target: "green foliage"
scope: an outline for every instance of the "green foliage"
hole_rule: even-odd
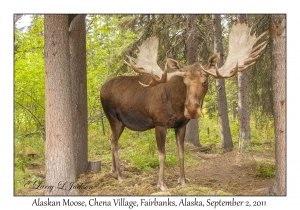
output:
[[[218,190],[216,193],[217,196],[232,196],[232,194],[227,192],[221,191],[223,190]]]
[[[111,156],[109,136],[111,132],[107,121],[102,110],[99,94],[100,87],[110,78],[114,76],[136,74],[123,64],[126,53],[135,57],[136,48],[142,41],[150,36],[158,36],[160,40],[158,56],[158,63],[163,65],[167,57],[179,60],[182,64],[186,64],[186,51],[185,47],[186,33],[185,15],[139,15],[86,15],[87,65],[88,113],[89,124],[88,128],[89,136],[88,151],[89,159],[100,159],[104,170],[109,170],[111,163]],[[14,126],[15,130],[14,151],[15,187],[18,192],[29,187],[23,187],[27,180],[42,183],[44,172],[44,146],[45,108],[44,52],[43,15],[34,15],[30,26],[26,31],[15,28],[14,41]],[[251,138],[252,146],[249,152],[266,149],[266,145],[270,145],[274,150],[274,132],[272,112],[272,94],[270,70],[270,49],[268,45],[266,52],[249,71],[249,87],[251,122]],[[150,170],[159,166],[158,153],[153,130],[140,133],[126,129],[119,140],[119,148],[120,160],[125,164],[136,167],[142,170]],[[214,78],[210,78],[209,89],[203,104],[203,115],[199,122],[201,145],[217,146],[217,151],[221,151],[220,131],[217,107],[217,92]],[[204,64],[212,52],[212,32],[210,15],[199,15],[198,26],[200,43],[198,47],[199,54],[198,61]],[[238,148],[237,94],[237,77],[226,80],[227,101],[229,110],[230,125],[234,148]],[[173,167],[179,165],[174,132],[170,130],[167,135],[166,144],[166,167]],[[259,34],[268,28],[268,17],[263,15],[248,15],[250,25],[254,26],[254,30]],[[223,15],[223,36],[224,53],[226,58],[228,41],[226,37],[231,26],[236,20],[235,15]],[[270,165],[257,166],[260,171],[259,176],[269,176],[274,170]],[[196,163],[189,151],[185,151],[185,165],[192,165]],[[41,172],[36,172],[33,168],[39,168]],[[32,158],[29,154],[36,154]]]
[[[15,104],[14,115],[15,129],[26,134],[38,132],[43,134],[44,128],[44,103],[45,99],[44,90],[44,63],[43,54],[44,50],[43,23],[43,16],[39,16],[34,18],[31,26],[28,31],[20,31],[15,28],[14,73],[14,100]]]
[[[129,166],[133,166],[138,168],[142,170],[148,170],[159,167],[159,161],[158,152],[156,144],[155,134],[153,129],[143,132],[137,132],[125,129],[121,136],[119,140],[119,151],[120,161],[124,163]],[[89,159],[100,159],[103,165],[111,166],[112,162],[111,157],[110,143],[109,138],[110,132],[105,135],[100,134],[99,130],[97,126],[93,125],[94,126],[90,126],[89,133]],[[166,143],[166,156],[165,167],[173,167],[179,165],[175,136],[173,131],[169,130],[167,134]],[[191,155],[189,151],[185,151],[185,160],[188,165],[192,165],[196,163]],[[105,130],[109,130],[108,122],[105,126]]]
[[[275,165],[264,163],[259,163],[257,164],[257,168],[258,172],[254,175],[257,177],[268,178],[275,177],[276,169]]]
[[[127,29],[120,34],[119,28],[121,23],[119,20],[123,18],[123,15],[88,15],[86,19],[87,32],[86,36],[87,42],[87,83],[88,105],[88,109],[89,117],[92,121],[97,120],[101,117],[101,105],[99,93],[101,87],[107,79],[113,76],[123,74],[127,69],[123,64],[124,57],[122,54],[134,40],[136,38],[136,34]],[[129,16],[124,15],[124,19]]]
[[[44,166],[45,162],[44,145],[45,142],[40,140],[38,136],[30,136],[24,137],[20,135],[15,135],[14,146],[14,182],[15,194],[20,194],[24,191],[32,189],[32,185],[33,181],[37,181],[42,182],[45,175]]]
[[[250,116],[250,123],[251,143],[252,147],[248,149],[258,151],[258,150],[262,151],[266,149],[265,145],[266,146],[271,146],[271,150],[275,148],[274,135],[273,119],[268,119],[264,118],[265,122],[257,126],[257,124],[254,116]],[[218,151],[221,151],[221,141],[220,130],[219,119],[215,116],[210,118],[210,114],[203,112],[203,116],[199,118],[200,141],[202,145],[206,146],[215,145],[217,146]],[[230,128],[233,144],[235,149],[238,149],[239,139],[239,129],[238,120],[232,118],[234,117],[229,117]]]
[[[133,147],[124,154],[128,156],[132,162],[131,161],[131,165],[141,169],[144,170],[148,170],[152,168],[158,168],[159,166],[159,161],[156,143],[154,131],[153,130],[149,130],[139,134],[133,141],[132,143],[136,146]],[[173,142],[175,145],[169,144],[167,141],[166,146],[168,149],[166,153],[166,159],[165,163],[166,167],[171,167],[179,164],[176,149],[174,152],[174,147],[177,143]],[[125,139],[131,139],[127,137],[126,138],[126,133],[125,136],[123,133]],[[175,138],[174,135],[173,138]]]
[[[99,91],[103,83],[113,76],[120,75],[135,74],[131,71],[127,74],[128,68],[123,63],[126,54],[134,55],[137,46],[143,40],[150,36],[157,35],[160,39],[160,46],[158,54],[159,64],[165,61],[166,57],[171,57],[185,63],[186,52],[185,45],[185,15],[87,15],[86,20],[87,36],[87,65],[88,111],[90,123],[94,123],[103,117],[99,95]],[[27,31],[15,29],[15,53],[14,57],[15,63],[15,116],[15,128],[25,134],[38,132],[43,134],[45,121],[44,116],[44,70],[43,47],[44,43],[43,30],[43,16],[34,15],[31,24]],[[272,103],[270,68],[270,49],[268,47],[267,51],[258,62],[259,64],[249,69],[250,105],[250,111],[257,124],[265,118],[271,117]],[[199,48],[199,61],[205,63],[205,61],[212,52],[211,25],[211,15],[199,15],[198,26],[200,43]],[[209,89],[204,102],[204,112],[211,118],[218,118],[215,79],[210,78]],[[226,80],[227,101],[230,114],[234,121],[237,114],[237,77]],[[268,15],[248,15],[249,23],[259,33],[267,29]],[[236,15],[222,15],[222,21],[224,53],[226,59],[227,39],[228,31],[236,21]]]
[[[16,165],[19,170],[23,172],[25,172],[25,164],[23,159],[20,159],[16,161]]]

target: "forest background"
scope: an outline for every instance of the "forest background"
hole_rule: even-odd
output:
[[[99,159],[103,162],[110,163],[110,146],[107,140],[110,134],[108,123],[103,113],[99,97],[99,88],[110,78],[120,75],[135,75],[123,62],[126,54],[132,54],[137,45],[150,36],[157,35],[160,39],[160,46],[158,59],[161,65],[167,57],[179,60],[182,64],[186,64],[186,16],[179,14],[169,15],[87,15],[86,19],[87,39],[87,58],[89,145],[89,159]],[[14,131],[15,139],[14,144],[15,186],[16,194],[29,190],[23,187],[28,180],[43,183],[44,173],[43,169],[37,175],[29,169],[43,168],[44,160],[45,121],[44,86],[44,60],[43,56],[44,48],[43,28],[44,24],[42,15],[32,15],[30,26],[22,28],[15,27],[14,42]],[[274,151],[274,134],[272,106],[272,92],[270,48],[269,44],[259,60],[249,71],[249,104],[251,120],[251,136],[252,150],[265,150],[268,144],[268,150]],[[124,142],[121,148],[125,148],[124,157],[131,160],[130,165],[145,170],[158,167],[158,162],[156,154],[156,147],[153,132],[147,131],[144,135],[138,134],[141,140],[132,143],[131,139],[135,138],[137,133],[127,130],[122,136]],[[215,152],[221,152],[220,141],[220,132],[218,118],[216,88],[214,79],[210,77],[209,90],[205,98],[203,113],[199,125],[201,144],[209,148],[214,148]],[[213,33],[211,15],[199,15],[197,29],[199,34],[198,59],[200,63],[204,63],[213,52]],[[234,148],[238,149],[238,126],[237,111],[238,107],[237,86],[237,77],[226,80],[226,87],[229,119]],[[256,33],[260,34],[268,29],[269,23],[269,15],[248,15],[248,22]],[[237,22],[236,15],[222,15],[223,43],[226,55],[228,30]],[[171,167],[177,164],[176,148],[173,142],[167,141],[170,152],[166,164]],[[275,170],[274,165],[268,163],[260,167],[265,176],[274,176]],[[172,139],[174,134],[170,133],[167,139]],[[187,159],[193,161],[191,156],[187,155]],[[16,27],[19,20],[16,18]]]
[[[13,109],[12,87],[11,83],[13,80],[13,73],[3,72],[2,70],[1,94],[4,98],[5,102],[1,106],[1,114],[4,118],[1,123],[2,136],[7,139],[11,139],[13,131],[12,127],[13,121],[12,117]],[[4,30],[1,36],[4,37],[1,41],[1,46],[4,46],[4,50],[1,51],[1,56],[4,62],[4,68],[11,69],[12,65],[11,59],[12,57],[11,36],[13,27],[11,23],[12,13],[11,15],[12,8],[17,8],[28,11],[33,11],[30,2],[32,1],[27,1],[18,6],[15,5],[16,1],[14,1],[14,6],[12,6],[7,10],[6,4],[3,8],[4,15],[9,13],[10,17],[8,17],[2,22]],[[297,14],[292,12],[295,8],[292,3],[278,4],[274,4],[274,2],[264,1],[266,2],[254,1],[253,5],[258,5],[261,7],[254,7],[250,5],[246,8],[242,6],[235,5],[236,10],[248,12],[245,10],[253,11],[264,12],[267,10],[275,12],[289,11],[288,25],[292,26],[296,25],[297,18]],[[289,97],[289,102],[288,106],[290,111],[288,116],[289,122],[289,137],[296,137],[297,131],[296,115],[290,113],[297,113],[298,102],[293,97]],[[289,51],[288,58],[289,66],[296,66],[297,58],[296,59],[297,53],[293,53],[296,51],[296,45],[292,44],[296,42],[296,34],[297,27],[289,27],[289,40],[288,45]],[[297,141],[292,141],[288,144],[289,154],[288,162],[290,166],[294,166],[297,165],[297,160],[298,156],[296,151],[297,149]],[[297,83],[298,74],[297,71],[290,71],[288,75],[289,84],[288,88],[289,96],[293,96],[297,95],[297,88],[293,88]],[[5,157],[11,156],[12,149],[12,145],[11,141],[5,141],[4,145],[1,150],[1,155]],[[9,172],[4,178],[8,180],[12,179],[13,175],[13,166],[3,157],[1,162]],[[5,197],[12,194],[11,182],[5,182],[2,186],[6,189],[1,191],[5,193]],[[289,167],[289,178],[297,177],[299,171],[296,167]],[[108,10],[99,9],[100,7],[95,10],[105,12],[111,11],[111,12],[123,10],[123,4],[119,4],[122,6]],[[226,8],[224,4],[214,7],[214,11],[223,11],[231,5],[229,3]],[[289,191],[293,191],[297,185],[292,184],[292,182],[288,182],[289,186],[290,186]],[[181,8],[176,11],[182,11],[182,9],[190,12],[195,11],[195,7],[187,10],[186,7]],[[48,5],[48,9],[57,10],[54,2],[52,5]],[[25,205],[21,202],[14,202],[14,205]],[[293,205],[296,201],[289,200],[289,205]],[[40,6],[44,8],[44,3],[41,2]],[[146,11],[140,7],[140,12]],[[178,5],[173,7],[171,8],[178,8]],[[285,203],[280,203],[280,205],[285,205]],[[157,11],[157,9],[153,9],[152,11]]]

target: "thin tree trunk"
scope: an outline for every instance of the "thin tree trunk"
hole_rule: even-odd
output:
[[[273,184],[270,189],[269,193],[272,195],[286,195],[286,15],[271,15],[270,22],[271,49],[272,57],[272,78],[274,110],[275,148],[276,169],[276,173],[275,178]]]
[[[243,153],[245,150],[251,146],[250,124],[249,108],[248,91],[248,71],[247,69],[241,72],[238,72],[238,112],[239,132],[239,151]],[[238,15],[237,18],[238,18],[238,22],[242,23],[246,23],[246,15]]]
[[[75,161],[74,156],[74,149],[72,131],[72,106],[71,95],[70,62],[68,20],[68,15],[45,15],[44,21],[45,25],[44,33],[45,39],[45,84],[46,106],[46,143],[45,147],[46,163],[46,186],[53,186],[53,190],[46,190],[44,195],[78,195],[77,189],[72,188],[70,189],[72,183],[76,183]]]
[[[72,106],[73,115],[72,113],[73,119],[72,118],[73,127],[73,135],[75,154],[75,159],[76,163],[75,166],[77,175],[86,171],[88,166],[88,135],[87,112],[87,83],[86,60],[86,38],[85,19],[85,15],[77,15],[71,23],[70,28],[70,35],[69,39],[70,47],[70,66],[71,74],[72,96],[72,100],[73,108]]]
[[[186,46],[187,52],[187,64],[190,65],[198,61],[198,49],[199,41],[198,37],[199,35],[197,25],[197,15],[192,15],[188,14],[190,15],[186,15],[187,25],[187,30],[186,28],[187,34]],[[198,119],[191,119],[188,123],[186,127],[186,130],[185,139],[192,143],[195,146],[201,146],[200,142],[199,131]]]
[[[229,124],[228,114],[227,101],[226,96],[225,83],[224,79],[216,79],[216,86],[218,98],[218,108],[220,125],[221,135],[222,148],[223,152],[227,152],[232,150],[233,146],[231,134]],[[214,30],[214,52],[216,52],[220,53],[220,61],[219,66],[223,66],[223,51],[222,38],[221,23],[221,19],[220,15],[212,15],[213,24]]]

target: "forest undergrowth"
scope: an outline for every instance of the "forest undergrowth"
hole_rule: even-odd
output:
[[[243,154],[238,152],[238,125],[234,120],[231,124],[234,151],[222,154],[218,119],[200,118],[200,140],[202,147],[198,148],[186,142],[185,147],[185,167],[187,182],[186,186],[182,187],[177,182],[179,175],[179,166],[174,131],[169,129],[166,140],[166,152],[165,177],[169,190],[165,192],[160,192],[156,185],[157,184],[159,163],[154,131],[137,132],[125,129],[119,141],[119,150],[121,169],[125,178],[124,182],[118,183],[117,175],[111,172],[111,155],[109,137],[110,131],[106,122],[104,135],[100,122],[95,122],[89,125],[88,160],[101,160],[101,171],[97,173],[93,172],[87,172],[78,176],[77,184],[88,189],[80,189],[80,195],[267,195],[267,189],[271,184],[275,174],[273,127],[268,124],[257,126],[252,121],[251,128],[251,140],[252,146]],[[44,141],[39,134],[35,134],[26,136],[15,133],[14,164],[14,195],[43,195],[45,182],[45,168]]]

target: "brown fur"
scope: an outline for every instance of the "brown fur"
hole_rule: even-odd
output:
[[[213,54],[213,55],[209,57],[207,67],[206,65],[206,69],[208,69],[212,67],[213,67],[220,62],[220,54],[218,53],[217,53]]]

